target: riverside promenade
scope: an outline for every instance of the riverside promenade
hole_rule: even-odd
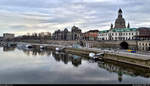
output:
[[[141,54],[137,53],[131,53],[126,51],[128,50],[124,51],[126,50],[115,50],[117,51],[113,50],[103,50],[96,48],[83,48],[83,49],[96,51],[108,53],[106,54],[113,54],[114,55],[127,57],[135,59],[146,60],[150,60],[150,53],[145,53],[143,54],[139,53]]]
[[[143,54],[139,53],[141,54],[137,53],[131,53],[127,52],[124,50],[125,51],[121,50],[109,50],[103,49],[103,50],[99,48],[92,48],[80,47],[82,48],[77,48],[84,51],[92,51],[90,52],[94,51],[92,52],[102,53],[102,52],[107,54],[111,54],[121,56],[123,56],[135,59],[146,60],[150,60],[150,53],[145,53]],[[46,44],[32,43],[25,43],[26,44],[30,44],[34,46],[38,46],[36,47],[40,46],[51,47],[58,47],[63,48],[61,47],[66,48],[72,48],[72,46],[67,46],[55,44]],[[18,42],[19,44],[23,44],[24,42]]]
[[[82,50],[86,51],[84,50],[88,51],[86,50],[93,52],[91,51],[99,53],[103,52],[107,54],[112,54],[120,56],[123,56],[135,59],[146,60],[150,60],[150,53],[145,53],[147,54],[143,53],[145,54],[133,53],[126,52],[122,50],[107,50],[105,49],[103,50],[99,48],[89,48],[83,47],[78,49]],[[25,44],[30,44],[35,46],[39,46],[54,47],[60,47],[67,48],[71,48],[71,46],[67,46],[54,44],[46,44],[32,43],[27,43]]]
[[[71,53],[79,55],[83,55],[87,57],[89,56],[89,53],[93,53],[97,54],[99,53],[103,53],[105,54],[103,58],[105,60],[111,60],[119,62],[133,65],[142,67],[150,69],[150,55],[148,53],[146,54],[132,53],[121,50],[107,50],[105,49],[103,50],[99,48],[87,48],[83,47],[79,48],[72,48],[72,46],[68,46],[53,44],[46,44],[30,43],[26,43],[24,44],[29,44],[37,48],[41,48],[39,47],[42,46],[46,47],[46,49],[49,49],[56,50],[56,48],[63,48],[63,51],[67,53]],[[17,44],[21,44],[23,43],[19,43]]]

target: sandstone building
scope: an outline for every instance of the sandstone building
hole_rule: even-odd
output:
[[[78,40],[82,39],[82,33],[81,29],[77,28],[79,27],[73,26],[71,30],[72,31],[68,31],[68,30],[66,27],[63,31],[59,30],[58,30],[54,32],[52,37],[54,41],[55,40]]]

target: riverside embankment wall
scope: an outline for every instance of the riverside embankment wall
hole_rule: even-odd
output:
[[[84,44],[88,43],[90,47],[105,48],[121,48],[120,44],[124,41],[122,41],[83,41]],[[65,45],[74,45],[72,44],[77,43],[77,41],[71,41],[57,40],[23,40],[23,42],[36,43],[41,43],[50,44]],[[127,42],[129,46],[127,46],[131,49],[136,49],[137,47],[137,42],[135,41],[125,41],[126,42]]]
[[[64,52],[73,54],[78,55],[83,55],[87,57],[89,56],[89,53],[100,53],[104,52],[105,54],[103,58],[105,59],[103,60],[111,60],[120,62],[129,64],[141,67],[144,67],[150,69],[150,58],[148,57],[142,57],[140,56],[136,57],[133,55],[126,55],[118,53],[119,54],[112,53],[114,54],[107,52],[105,52],[103,51],[90,48],[69,48],[67,47],[63,49]],[[45,49],[50,49],[55,50],[57,46],[58,47],[62,47],[60,46],[50,45],[46,45],[47,48]],[[39,48],[38,46],[43,45],[41,44],[33,44],[35,43],[31,44],[36,47],[37,45],[37,48]],[[69,42],[72,43],[74,42]]]

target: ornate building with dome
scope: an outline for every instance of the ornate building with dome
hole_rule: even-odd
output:
[[[118,12],[118,17],[115,21],[115,26],[113,27],[112,23],[111,25],[111,29],[119,29],[117,28],[121,29],[122,28],[130,28],[130,24],[128,23],[127,27],[126,26],[125,18],[124,20],[122,13],[123,15],[123,12],[120,8]]]
[[[136,35],[138,35],[137,30],[137,28],[130,28],[130,24],[128,23],[127,27],[126,24],[124,17],[123,19],[123,17],[122,13],[123,13],[121,9],[119,9],[118,13],[118,17],[115,21],[115,23],[114,27],[112,23],[111,26],[110,30],[106,30],[102,31],[99,32],[99,36],[98,39],[101,40],[134,40]]]

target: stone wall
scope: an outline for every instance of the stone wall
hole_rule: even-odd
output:
[[[120,46],[121,42],[124,42],[122,41],[84,41],[83,40],[84,44],[88,43],[90,47],[105,48],[120,48]],[[55,44],[62,45],[69,45],[70,46],[74,44],[75,43],[77,43],[77,41],[71,41],[57,40],[46,40],[48,41],[44,40],[43,41],[35,40],[31,40],[25,41],[24,39],[24,42],[39,43]],[[126,41],[128,44],[130,49],[135,49],[137,46],[137,42],[135,41]]]

